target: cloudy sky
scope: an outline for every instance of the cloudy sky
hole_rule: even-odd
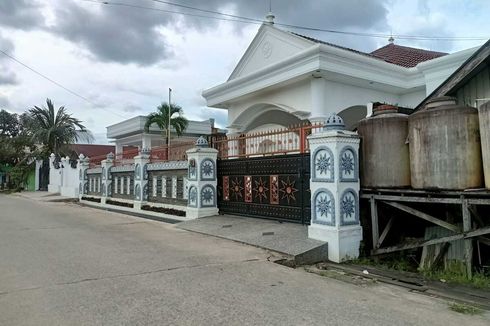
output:
[[[153,0],[107,0],[115,5],[103,5],[94,0],[0,0],[0,49],[15,58],[83,97],[82,99],[38,76],[25,67],[0,53],[0,107],[13,112],[21,112],[35,105],[42,105],[49,96],[57,106],[64,105],[94,133],[98,142],[105,143],[106,126],[136,115],[146,115],[168,97],[168,87],[173,89],[173,100],[182,106],[188,119],[202,120],[214,117],[221,128],[226,126],[226,111],[207,108],[201,94],[202,90],[225,81],[259,28],[258,24],[226,21],[196,16],[218,16],[207,12],[191,10],[186,6],[262,20],[269,8],[269,0],[170,0],[161,2]],[[272,8],[278,23],[355,32],[409,35],[464,37],[490,37],[490,0],[418,0],[272,0]],[[371,51],[388,43],[386,38],[360,37],[290,29],[300,33],[364,51]],[[396,40],[397,44],[448,52],[452,52],[479,45],[484,41]],[[179,7],[168,3],[184,5]]]

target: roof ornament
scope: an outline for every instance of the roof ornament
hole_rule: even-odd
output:
[[[324,124],[324,129],[325,131],[336,130],[345,130],[345,125],[343,119],[335,113],[332,113],[327,119],[325,125]]]
[[[195,147],[205,148],[209,146],[207,145],[209,145],[207,140],[202,136],[200,136],[196,141],[195,145],[197,146]]]
[[[265,23],[271,25],[275,24],[274,23],[275,16],[274,15],[272,12],[272,0],[270,0],[269,3],[269,11],[265,18],[267,18],[266,19]]]
[[[395,39],[394,38],[392,33],[391,31],[389,39],[388,38],[388,42],[391,44],[394,44]]]

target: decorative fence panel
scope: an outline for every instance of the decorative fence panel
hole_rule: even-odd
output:
[[[99,167],[96,168],[88,169],[86,173],[87,173],[88,182],[86,186],[87,186],[87,193],[88,195],[97,196],[101,196],[102,194],[102,169]]]
[[[111,168],[111,175],[112,179],[111,188],[111,197],[125,199],[134,200],[134,165],[126,165],[124,166],[117,166]]]
[[[310,154],[290,154],[265,157],[241,159],[218,160],[218,207],[221,213],[226,213],[290,221],[305,224],[309,223],[311,214],[309,182],[310,176]]]
[[[153,163],[148,165],[147,169],[148,177],[148,201],[153,202],[177,205],[186,205],[187,203],[186,189],[187,183],[187,161],[175,161],[171,162]]]

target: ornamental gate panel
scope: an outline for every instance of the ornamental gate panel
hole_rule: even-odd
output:
[[[311,195],[309,187],[310,173],[310,156],[308,152],[304,154],[297,154],[251,158],[218,160],[218,207],[221,213],[225,213],[271,219],[283,220],[293,222],[309,224],[311,215],[310,200]]]

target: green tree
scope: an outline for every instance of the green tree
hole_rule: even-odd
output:
[[[28,111],[29,118],[28,121],[28,127],[32,133],[32,139],[42,145],[42,149],[44,156],[53,153],[59,156],[68,155],[70,151],[67,145],[72,144],[80,140],[91,141],[93,138],[91,134],[79,119],[75,118],[67,112],[66,108],[62,106],[55,110],[53,102],[48,98],[46,101],[46,107],[43,106],[42,108],[35,106]]]
[[[170,117],[170,125],[175,131],[178,136],[182,135],[186,129],[188,125],[188,121],[183,115],[183,109],[179,105],[171,104],[170,106],[166,102],[159,105],[156,112],[150,113],[147,117],[146,122],[144,128],[146,133],[148,133],[151,125],[156,124],[159,128],[166,139],[166,144],[168,145],[168,137],[169,115]]]

